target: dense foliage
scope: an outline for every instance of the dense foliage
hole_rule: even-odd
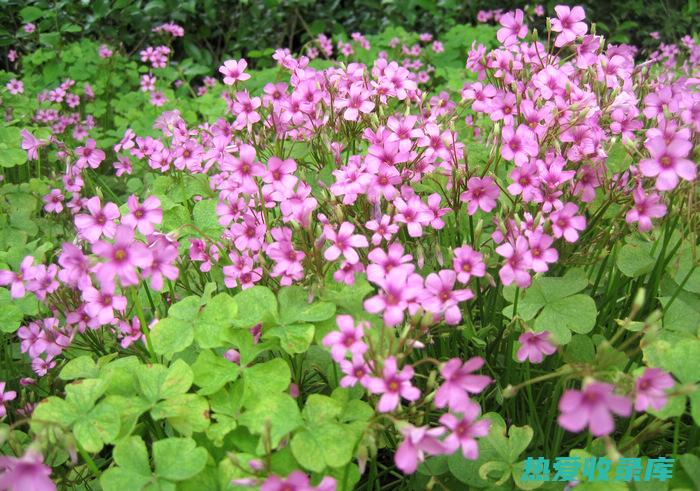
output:
[[[27,44],[14,46],[0,79],[5,122],[0,131],[0,489],[260,489],[264,490],[427,489],[602,489],[583,468],[552,468],[551,482],[524,478],[537,458],[610,459],[613,475],[638,456],[654,481],[612,480],[603,489],[696,489],[700,484],[700,367],[700,273],[698,269],[697,161],[700,126],[700,45],[691,37],[645,50],[609,42],[589,30],[584,9],[557,6],[545,22],[540,9],[482,13],[478,27],[455,23],[438,36],[391,26],[374,35],[313,33],[297,54],[287,49],[248,51],[248,58],[224,59],[217,70],[208,64],[226,51],[206,51],[181,25],[141,16],[143,40],[65,41],[66,19],[89,7],[66,4],[66,9],[22,11]],[[44,30],[59,21],[59,31]]]
[[[353,32],[377,34],[391,27],[401,27],[407,31],[430,32],[441,37],[456,25],[498,21],[499,13],[520,7],[530,14],[537,14],[530,24],[541,32],[545,30],[544,13],[553,13],[554,1],[540,5],[524,0],[509,0],[496,3],[489,0],[441,0],[437,1],[415,0],[388,1],[368,0],[277,0],[224,2],[211,0],[100,0],[85,1],[25,0],[0,0],[0,53],[4,54],[12,47],[21,46],[31,52],[37,44],[57,48],[71,41],[84,38],[101,39],[132,53],[141,49],[151,29],[167,20],[187,27],[188,35],[174,43],[175,58],[192,57],[208,65],[244,55],[253,66],[261,63],[266,67],[273,49],[283,46],[297,52],[321,33],[331,33],[338,36]],[[698,32],[700,15],[696,0],[669,0],[650,2],[643,0],[613,0],[604,2],[591,0],[582,2],[590,18],[595,19],[597,31],[613,43],[629,43],[642,47],[654,46],[659,38],[666,43],[677,42],[685,35]],[[36,34],[24,32],[23,25],[29,22],[39,26]]]

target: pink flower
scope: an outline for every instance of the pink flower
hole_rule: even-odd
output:
[[[87,165],[94,169],[98,168],[100,164],[106,158],[104,151],[96,148],[96,142],[92,139],[88,139],[84,147],[80,146],[75,149],[76,154],[78,158],[75,164],[78,168],[83,168]]]
[[[393,269],[377,283],[382,289],[378,294],[364,301],[364,308],[370,313],[376,313],[383,312],[383,320],[389,326],[394,326],[402,322],[404,317],[404,311],[414,304],[423,291],[423,280],[420,275],[413,273],[413,266],[409,265]]]
[[[113,203],[106,203],[104,207],[101,207],[100,198],[95,196],[89,199],[86,204],[88,210],[90,214],[77,214],[74,219],[76,227],[82,237],[89,242],[93,243],[100,239],[102,235],[112,239],[116,230],[116,225],[115,221],[120,215],[118,207]]]
[[[5,391],[6,382],[1,380],[0,385],[0,420],[6,416],[7,412],[5,405],[6,402],[16,399],[16,391]]]
[[[522,39],[526,37],[528,30],[527,26],[524,23],[524,12],[520,9],[518,9],[513,12],[508,12],[500,16],[499,22],[502,27],[497,31],[497,39],[505,46],[509,46],[517,43],[518,38]]]
[[[520,335],[518,341],[521,345],[517,352],[516,356],[519,361],[523,363],[526,359],[533,363],[541,363],[545,355],[551,355],[556,351],[556,347],[549,341],[549,331],[544,331],[539,333],[531,332],[525,332]]]
[[[228,60],[219,68],[219,72],[224,75],[223,83],[227,85],[233,85],[238,81],[244,81],[250,79],[250,74],[244,72],[247,67],[247,63],[245,59],[242,59],[238,61],[232,60]]]
[[[382,215],[381,220],[370,220],[365,225],[367,229],[374,232],[371,239],[373,245],[379,245],[382,240],[389,241],[398,230],[399,226],[394,223],[391,223],[392,218],[388,215]]]
[[[359,261],[359,257],[354,247],[368,247],[369,245],[365,236],[358,234],[353,234],[355,226],[348,222],[345,222],[340,225],[338,232],[328,225],[324,226],[324,237],[333,243],[324,253],[324,258],[330,261],[336,260],[342,254],[350,264],[354,264]]]
[[[340,360],[340,365],[341,369],[345,375],[340,381],[340,386],[345,388],[353,386],[359,382],[363,387],[368,387],[371,377],[371,369],[367,364],[362,356],[353,356],[352,361],[346,359]]]
[[[144,337],[140,327],[140,322],[137,316],[133,316],[131,323],[124,321],[119,321],[117,326],[121,337],[120,345],[125,349],[129,347],[133,343],[142,339]]]
[[[0,456],[0,489],[11,491],[23,491],[27,490],[36,491],[54,491],[56,487],[49,477],[51,474],[51,467],[44,464],[41,455],[32,450],[28,450],[22,457],[18,458],[10,456]]]
[[[35,137],[24,128],[21,132],[22,139],[21,148],[27,151],[28,158],[30,161],[38,159],[38,149],[42,146],[46,144]]]
[[[422,304],[426,311],[438,315],[444,315],[445,322],[450,325],[458,324],[461,319],[461,312],[458,305],[461,302],[468,300],[474,296],[470,289],[463,289],[453,290],[457,275],[453,270],[442,270],[437,273],[430,273],[425,280],[425,294]]]
[[[493,210],[496,206],[496,201],[500,193],[499,189],[492,177],[478,178],[480,177],[471,177],[467,183],[467,190],[460,194],[460,201],[468,203],[468,215],[474,215],[479,208],[487,213]]]
[[[448,452],[444,445],[438,438],[444,434],[444,428],[440,427],[432,428],[424,427],[415,427],[411,425],[407,425],[400,429],[405,438],[398,447],[394,457],[395,464],[400,470],[406,474],[411,474],[415,472],[419,463],[424,461],[425,454],[432,455],[440,455]]]
[[[33,266],[34,258],[31,256],[25,256],[20,265],[20,269],[18,273],[6,270],[0,270],[0,285],[5,286],[10,285],[11,298],[23,298],[26,292],[25,287],[25,283],[36,278],[37,270],[35,266]]]
[[[334,478],[329,476],[324,477],[317,487],[311,485],[308,476],[299,470],[295,470],[284,479],[274,475],[268,477],[260,487],[260,491],[335,491],[336,487],[336,482]]]
[[[626,215],[626,223],[633,223],[638,222],[638,227],[641,232],[646,232],[652,229],[652,218],[658,218],[663,216],[667,213],[667,208],[665,204],[661,202],[661,198],[657,193],[653,193],[646,195],[642,187],[636,187],[632,194],[635,206],[628,211]]]
[[[656,188],[661,191],[673,190],[678,184],[680,178],[689,181],[694,180],[697,172],[696,164],[686,158],[693,147],[690,141],[677,137],[673,138],[668,144],[663,137],[657,136],[647,141],[645,145],[652,158],[642,160],[639,164],[640,171],[646,177],[656,177]]]
[[[341,109],[345,108],[343,115],[343,119],[350,121],[357,121],[359,117],[360,112],[366,114],[371,113],[375,106],[375,104],[369,100],[370,92],[360,83],[356,83],[351,86],[346,97],[338,99],[335,103],[336,108]]]
[[[514,243],[506,242],[496,248],[497,253],[507,259],[503,266],[499,271],[499,277],[505,286],[515,283],[519,288],[525,288],[529,286],[531,282],[531,278],[527,270],[531,267],[528,254],[528,242],[523,236],[518,236]]]
[[[469,283],[471,276],[482,277],[485,275],[486,269],[483,259],[483,255],[475,251],[469,245],[454,249],[453,267],[457,275],[457,281],[464,284]]]
[[[392,356],[385,360],[381,378],[371,378],[368,385],[369,391],[376,394],[382,394],[377,408],[379,412],[390,412],[396,409],[400,402],[401,397],[410,401],[414,401],[420,398],[420,390],[411,384],[411,379],[414,373],[413,368],[408,364],[398,372],[396,359]]]
[[[554,237],[559,238],[563,237],[568,242],[576,242],[579,237],[579,231],[585,230],[586,224],[586,220],[584,216],[580,215],[576,215],[578,208],[576,204],[570,202],[565,204],[563,208],[552,213],[549,218],[551,222]]]
[[[528,239],[528,243],[529,249],[526,253],[525,260],[530,263],[532,269],[536,272],[544,272],[548,271],[548,264],[558,261],[558,253],[556,249],[552,248],[553,238],[539,231],[531,233]]]
[[[151,253],[144,244],[134,240],[134,230],[127,226],[121,224],[116,230],[113,245],[101,240],[92,245],[92,250],[98,256],[107,260],[105,262],[97,264],[94,269],[97,277],[103,286],[111,284],[116,275],[124,286],[136,285],[139,281],[136,268],[147,268],[153,262]]]
[[[587,26],[585,22],[582,22],[585,17],[584,9],[580,6],[571,7],[564,5],[559,5],[554,7],[558,18],[551,18],[551,31],[559,33],[555,40],[555,47],[561,47],[585,35],[587,31]]]
[[[43,197],[43,201],[45,202],[44,210],[48,213],[59,213],[63,210],[63,206],[64,196],[60,189],[52,189],[51,192]]]
[[[454,452],[460,448],[464,459],[476,460],[479,454],[478,443],[475,437],[484,437],[488,435],[491,422],[486,419],[476,421],[480,413],[480,409],[478,405],[474,404],[466,407],[461,418],[458,418],[451,413],[443,414],[439,421],[452,432],[444,439],[443,443],[449,453]]]
[[[24,93],[24,87],[23,82],[16,79],[11,79],[6,85],[7,90],[13,95],[22,94]]]
[[[441,367],[440,372],[444,381],[435,393],[435,407],[440,408],[449,407],[451,411],[464,412],[471,406],[477,405],[469,399],[469,394],[477,394],[483,391],[485,387],[491,383],[491,378],[487,376],[473,374],[473,372],[480,369],[484,364],[484,359],[480,357],[473,357],[463,363],[459,358],[454,358],[448,361]]]
[[[174,281],[179,277],[179,269],[175,264],[179,256],[177,242],[172,240],[165,235],[157,234],[149,237],[149,248],[152,254],[152,261],[150,265],[143,270],[143,276],[149,278],[151,287],[157,291],[163,290],[164,282],[164,278]]]
[[[650,407],[659,412],[666,405],[668,397],[667,390],[673,387],[675,383],[671,375],[659,368],[645,368],[643,374],[636,380],[635,401],[635,410],[640,411],[646,411]]]
[[[368,347],[363,341],[364,329],[369,327],[368,322],[359,322],[356,326],[352,317],[348,315],[339,315],[336,319],[339,330],[330,332],[323,339],[323,345],[331,347],[332,358],[337,362],[342,361],[349,352],[353,356],[360,356],[365,353]]]
[[[162,223],[163,215],[160,200],[155,196],[150,196],[140,205],[138,199],[135,195],[131,195],[126,202],[130,213],[124,216],[121,221],[122,225],[127,225],[132,228],[137,228],[144,236],[153,233],[154,229],[153,225]]]
[[[527,125],[520,124],[515,131],[512,126],[504,126],[502,132],[502,140],[501,155],[505,160],[514,161],[516,165],[524,165],[529,159],[529,157],[536,157],[539,150],[539,146],[536,135]]]
[[[114,294],[113,290],[106,288],[100,291],[93,287],[89,287],[83,290],[82,295],[83,299],[86,303],[84,308],[86,313],[92,318],[91,327],[97,327],[102,325],[115,323],[116,319],[114,312],[115,310],[122,313],[126,310],[127,302],[126,297]]]
[[[558,419],[559,425],[570,432],[581,432],[587,425],[594,437],[611,434],[614,430],[614,422],[612,413],[622,416],[629,416],[633,405],[628,398],[613,394],[614,387],[608,383],[593,382],[580,391],[570,389],[565,391],[559,402],[559,409],[561,413]]]

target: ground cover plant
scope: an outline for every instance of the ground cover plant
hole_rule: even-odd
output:
[[[541,31],[528,27],[544,8],[483,13],[480,26],[456,25],[440,36],[391,27],[378,34],[320,34],[295,53],[286,48],[250,53],[274,65],[252,71],[247,59],[228,59],[216,68],[195,56],[173,61],[174,44],[187,36],[186,27],[171,22],[156,24],[137,53],[87,38],[58,48],[44,44],[31,21],[21,28],[36,39],[10,52],[10,71],[1,72],[4,123],[0,130],[0,489],[254,489],[271,490],[428,489],[698,489],[700,485],[700,366],[700,273],[698,269],[697,141],[700,128],[700,46],[692,36],[647,51],[608,42],[594,31],[582,7],[555,6]]]

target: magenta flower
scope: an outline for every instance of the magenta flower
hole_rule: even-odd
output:
[[[351,86],[346,97],[342,97],[335,101],[335,107],[339,109],[346,108],[343,114],[343,118],[348,121],[357,121],[361,113],[367,114],[371,113],[375,106],[375,104],[369,100],[370,96],[370,92],[360,83],[356,83]]]
[[[632,194],[635,206],[628,211],[626,215],[626,222],[631,224],[637,222],[640,232],[646,232],[652,229],[652,218],[659,218],[665,216],[667,209],[666,205],[661,202],[661,198],[657,193],[653,193],[646,195],[642,187],[636,187]]]
[[[470,280],[472,276],[483,277],[486,271],[486,267],[483,261],[483,256],[481,253],[477,252],[469,246],[465,246],[454,249],[453,254],[453,266],[454,270],[457,274],[457,279],[460,283],[467,284]]]
[[[38,159],[38,149],[42,146],[46,143],[36,138],[24,128],[21,132],[22,139],[21,148],[27,152],[28,158],[30,161]]]
[[[411,425],[407,425],[400,429],[405,438],[398,447],[394,457],[395,464],[400,470],[406,474],[411,474],[415,472],[419,463],[424,461],[426,454],[431,455],[439,455],[447,453],[446,447],[438,438],[444,434],[444,427],[428,428],[427,426],[419,427],[415,427]]]
[[[448,413],[442,415],[439,421],[452,432],[444,439],[443,443],[449,453],[454,452],[460,448],[464,459],[476,460],[479,454],[478,443],[475,437],[484,437],[488,435],[491,422],[487,419],[477,420],[480,413],[479,405],[473,404],[466,407],[463,412],[462,418],[457,418],[454,414]]]
[[[477,177],[471,177],[467,183],[467,190],[460,194],[460,200],[467,203],[469,215],[474,215],[479,208],[487,213],[493,210],[496,206],[496,201],[500,193],[499,189],[492,177],[481,178]]]
[[[36,278],[37,270],[33,264],[35,259],[31,256],[25,256],[20,265],[20,269],[18,273],[6,270],[0,270],[0,286],[10,285],[11,298],[19,298],[24,297],[26,292],[25,283]]]
[[[137,268],[147,268],[152,262],[152,254],[145,245],[134,240],[134,230],[127,226],[121,224],[116,230],[113,245],[101,240],[92,245],[93,252],[100,257],[107,260],[95,266],[94,271],[98,279],[103,286],[112,284],[114,277],[118,277],[124,287],[138,284]]]
[[[360,356],[365,353],[368,347],[363,341],[364,329],[368,327],[368,322],[359,322],[356,326],[353,318],[349,315],[339,315],[336,319],[339,330],[328,333],[323,339],[323,345],[331,347],[331,355],[335,361],[339,362],[344,359],[347,353],[349,353],[354,356]]]
[[[514,161],[516,165],[522,165],[528,162],[529,158],[537,156],[539,150],[539,146],[536,135],[527,125],[521,124],[514,130],[513,126],[504,126],[502,132],[502,140],[501,155],[505,160]]]
[[[508,12],[500,16],[499,22],[502,27],[497,31],[497,38],[504,46],[508,46],[518,43],[518,38],[522,39],[526,37],[528,30],[527,26],[524,23],[524,12],[520,9],[516,9],[515,12]]]
[[[528,253],[529,251],[528,241],[522,236],[518,236],[514,243],[506,242],[496,248],[497,253],[506,259],[505,263],[499,271],[499,277],[505,286],[515,283],[519,288],[525,288],[529,286],[531,282],[531,278],[528,270],[531,266]]]
[[[376,313],[383,312],[383,321],[389,326],[395,326],[403,321],[404,313],[417,299],[423,293],[423,280],[420,275],[413,273],[413,266],[408,265],[393,269],[377,283],[382,289],[378,294],[364,301],[364,308],[370,313]]]
[[[123,296],[115,295],[114,292],[106,288],[100,291],[93,287],[88,287],[82,291],[82,297],[85,302],[84,311],[92,318],[91,327],[96,327],[107,324],[111,324],[116,321],[115,310],[121,313],[125,311],[127,304],[127,299]]]
[[[612,413],[622,416],[629,416],[632,409],[632,403],[628,398],[613,394],[614,387],[608,383],[592,382],[580,391],[570,389],[565,391],[559,402],[559,409],[561,413],[558,419],[559,425],[570,432],[581,432],[586,426],[595,437],[611,434],[614,430],[614,422]]]
[[[576,40],[576,39],[585,35],[587,31],[587,26],[585,22],[582,22],[585,17],[585,10],[580,6],[571,7],[564,5],[559,5],[554,7],[558,18],[551,18],[551,31],[559,33],[555,40],[555,47],[561,47]]]
[[[643,374],[636,380],[635,401],[635,410],[640,411],[646,411],[650,407],[657,411],[662,410],[667,403],[668,397],[667,390],[673,387],[675,383],[671,375],[659,368],[645,368]]]
[[[223,83],[226,85],[233,85],[238,81],[244,81],[250,79],[250,74],[244,72],[247,67],[247,63],[245,59],[238,60],[240,61],[230,60],[226,60],[223,65],[219,67],[219,72],[224,75]]]
[[[369,391],[376,394],[382,394],[377,408],[379,412],[390,412],[396,409],[399,404],[402,397],[407,400],[414,401],[420,398],[420,390],[411,384],[411,379],[414,373],[413,368],[409,365],[404,366],[399,372],[397,369],[397,364],[396,359],[392,356],[385,360],[382,374],[382,378],[370,378],[368,385]]]
[[[693,147],[690,141],[677,137],[673,138],[668,144],[663,137],[658,136],[646,141],[645,145],[652,158],[642,160],[639,164],[640,171],[646,177],[656,177],[656,188],[661,191],[673,190],[678,184],[679,178],[689,181],[694,180],[697,172],[696,164],[686,158]]]
[[[342,254],[347,261],[351,264],[355,264],[359,261],[359,257],[354,248],[366,247],[370,246],[365,236],[358,234],[353,234],[355,226],[348,222],[343,222],[340,227],[337,233],[333,228],[328,225],[324,226],[324,237],[333,243],[324,253],[325,259],[332,261],[337,259]]]
[[[568,242],[574,242],[578,240],[579,236],[578,232],[584,230],[586,226],[586,220],[584,216],[578,214],[578,208],[576,204],[567,202],[563,208],[552,213],[549,218],[551,222],[554,237],[559,238],[563,237]]]
[[[75,149],[78,158],[75,164],[78,168],[83,168],[88,165],[95,170],[106,157],[104,151],[96,148],[96,142],[92,139],[88,139],[84,147],[80,146]]]
[[[529,250],[525,253],[525,260],[530,263],[532,269],[536,272],[544,272],[548,271],[548,264],[558,261],[558,251],[551,246],[553,242],[553,238],[539,231],[531,233],[528,239]]]
[[[16,399],[16,391],[5,391],[6,382],[1,380],[0,385],[0,420],[6,416],[7,412],[5,405],[6,402]]]
[[[135,195],[131,195],[126,202],[130,213],[124,216],[121,221],[122,225],[127,225],[132,228],[137,228],[144,236],[153,233],[155,224],[161,224],[163,217],[160,200],[155,196],[148,196],[141,205]]]
[[[340,381],[340,386],[345,388],[353,386],[359,383],[364,387],[368,387],[371,379],[371,369],[362,356],[353,356],[352,361],[346,359],[340,360],[340,365],[341,369],[345,375]]]
[[[394,223],[391,223],[392,217],[388,215],[382,215],[381,220],[370,220],[365,225],[367,229],[374,232],[371,239],[373,245],[379,245],[382,240],[390,241],[393,236],[399,230],[399,226]]]
[[[442,270],[437,273],[430,273],[425,280],[425,292],[422,304],[425,310],[436,315],[444,315],[445,322],[450,325],[458,324],[461,319],[461,312],[458,305],[461,302],[468,300],[474,296],[471,290],[467,289],[461,289],[453,290],[457,275],[453,270]]]
[[[63,210],[63,206],[64,196],[60,190],[61,189],[52,189],[49,194],[43,196],[43,200],[45,204],[43,209],[48,213],[59,213]]]
[[[484,388],[492,382],[489,376],[472,374],[484,365],[484,359],[480,357],[473,357],[463,363],[459,358],[454,358],[448,361],[441,367],[440,372],[444,381],[435,393],[435,407],[440,408],[449,407],[451,411],[464,412],[471,406],[476,404],[469,399],[469,394],[477,394],[483,391]]]
[[[28,450],[22,457],[18,458],[10,456],[0,456],[0,489],[11,491],[54,491],[56,488],[49,476],[51,475],[51,468],[43,463],[43,459],[41,455],[32,450]]]
[[[87,200],[86,206],[90,214],[79,214],[74,217],[75,224],[81,236],[91,243],[96,242],[103,235],[109,238],[113,238],[117,227],[115,221],[120,215],[118,207],[113,203],[106,203],[104,207],[101,207],[100,198],[96,196]]]
[[[521,345],[517,352],[516,356],[519,361],[523,363],[526,359],[533,363],[541,363],[545,355],[551,355],[556,351],[556,347],[550,342],[548,330],[539,333],[531,332],[525,332],[520,335],[518,341]]]
[[[334,478],[327,476],[323,478],[319,485],[315,487],[310,484],[309,477],[301,471],[295,470],[284,479],[274,475],[268,477],[260,487],[260,491],[335,491],[336,487],[336,482]]]

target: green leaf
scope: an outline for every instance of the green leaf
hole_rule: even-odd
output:
[[[34,6],[28,6],[21,9],[19,13],[22,18],[23,22],[26,23],[33,22],[40,18],[44,16],[44,11]]]
[[[145,444],[140,436],[131,436],[119,441],[114,447],[113,456],[115,462],[122,468],[147,477],[151,477],[151,471],[148,454]]]
[[[629,277],[638,277],[651,271],[655,263],[655,259],[648,253],[648,248],[636,243],[628,243],[621,248],[618,254],[616,263],[619,270],[625,275]]]
[[[76,439],[85,450],[92,453],[96,453],[102,450],[104,443],[113,443],[119,434],[120,424],[120,414],[118,408],[114,406],[107,401],[103,401],[93,408],[86,417],[82,417],[77,420],[73,428],[73,433]]]
[[[307,303],[308,295],[304,289],[298,286],[289,286],[281,289],[278,294],[280,317],[281,324],[293,324],[300,321],[305,322],[316,322],[325,320],[333,316],[335,312],[335,305],[329,302],[321,302]]]
[[[572,296],[560,299],[546,304],[536,321],[534,326],[537,331],[549,330],[553,339],[557,344],[567,344],[571,338],[571,331],[583,334],[590,332],[594,327],[597,315],[596,304],[590,296],[582,294],[577,294]]]
[[[73,405],[58,397],[51,396],[38,404],[32,414],[32,419],[31,426],[35,431],[45,423],[55,423],[63,427],[70,427],[79,415],[76,409]]]
[[[309,427],[295,434],[291,442],[291,447],[293,455],[302,466],[311,471],[322,472],[327,466],[334,467],[344,466],[351,461],[356,440],[352,432],[343,425],[335,423],[320,423]]]
[[[245,383],[245,389],[244,406],[249,402],[264,399],[271,394],[286,391],[291,381],[291,374],[288,363],[280,358],[275,358],[269,361],[257,364],[247,368],[243,372],[243,376]]]
[[[193,371],[184,360],[178,359],[168,369],[162,382],[159,390],[160,398],[167,399],[187,392],[191,386],[194,378]]]
[[[151,480],[151,476],[144,476],[135,472],[118,467],[113,467],[105,471],[100,478],[100,483],[104,491],[121,491],[130,490],[141,491]]]
[[[206,465],[207,457],[207,453],[205,449],[196,446],[196,442],[190,438],[167,438],[169,439],[156,441],[153,445],[153,456],[157,476],[173,481],[181,481],[190,478],[202,471]]]
[[[248,403],[246,411],[240,416],[239,424],[246,426],[253,433],[258,434],[262,434],[265,429],[267,423],[269,423],[272,445],[276,446],[282,438],[302,425],[302,419],[296,402],[292,397],[287,394],[281,393],[271,393],[264,396],[253,399]]]
[[[191,345],[194,339],[194,331],[192,323],[171,317],[167,317],[157,322],[150,332],[151,339],[154,351],[158,354],[170,358],[176,353],[182,351]]]
[[[221,235],[223,228],[218,221],[218,216],[216,213],[217,199],[206,199],[196,203],[193,209],[193,215],[195,226],[205,234],[213,239],[217,239]]]
[[[151,411],[151,415],[155,420],[166,419],[172,425],[175,430],[184,435],[189,436],[193,433],[206,430],[210,423],[209,410],[209,404],[205,398],[196,394],[184,394],[159,402]]]
[[[84,355],[69,361],[69,362],[65,365],[58,376],[63,380],[73,380],[81,378],[95,378],[99,376],[99,371],[93,359],[88,355]]]
[[[188,321],[195,319],[199,312],[200,308],[200,297],[193,295],[185,298],[177,302],[170,307],[168,311],[168,317]]]
[[[65,387],[66,396],[65,400],[78,409],[79,412],[84,414],[94,407],[97,400],[104,394],[106,387],[106,381],[99,379],[88,379],[75,382],[70,384]]]
[[[307,351],[314,337],[315,328],[313,324],[294,324],[275,327],[266,331],[267,336],[278,338],[280,342],[280,346],[289,354],[303,353]]]
[[[318,394],[311,394],[307,399],[302,414],[306,422],[310,424],[315,424],[333,421],[337,420],[343,409],[342,404],[336,400],[330,397]]]
[[[643,359],[646,365],[652,367],[659,367],[671,372],[682,383],[694,383],[700,381],[700,365],[687,361],[700,359],[700,340],[695,336],[685,333],[662,330],[648,343],[643,344]]]
[[[214,348],[223,346],[226,332],[232,326],[238,310],[236,301],[226,293],[222,293],[212,298],[206,305],[196,322],[194,333],[198,344],[203,348]]]
[[[272,291],[266,287],[260,286],[253,286],[253,287],[242,291],[234,297],[236,303],[238,307],[238,315],[234,320],[234,326],[241,328],[250,328],[260,323],[266,324],[277,324],[277,300]]]
[[[200,353],[196,361],[192,366],[192,370],[194,374],[194,383],[200,387],[199,394],[204,395],[209,395],[214,393],[221,389],[226,383],[235,381],[238,377],[239,373],[239,366],[229,361],[222,356],[214,354],[213,352],[207,350]]]

